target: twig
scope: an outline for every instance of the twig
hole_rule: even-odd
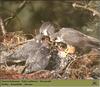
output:
[[[90,11],[93,12],[93,16],[98,15],[96,16],[100,17],[100,12],[99,12],[96,10],[92,8],[85,5],[84,6],[82,5],[76,4],[78,3],[73,3],[72,6],[75,7],[82,8]]]
[[[0,18],[0,25],[3,36],[4,34],[5,36],[6,32],[5,28],[4,23],[1,17]]]
[[[5,19],[4,22],[7,26],[7,24],[8,22],[16,17],[21,11],[25,6],[27,1],[25,0],[19,5],[19,6],[16,11],[12,16]]]
[[[72,63],[77,59],[74,59],[72,60],[71,61],[66,67],[65,71],[67,71]]]
[[[63,76],[66,72],[67,70],[68,72],[69,68],[71,65],[76,59],[76,58],[72,60],[65,66],[65,69],[62,75]]]

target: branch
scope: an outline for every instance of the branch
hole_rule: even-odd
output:
[[[3,36],[4,34],[5,36],[6,32],[5,28],[4,23],[1,17],[0,18],[0,25]]]
[[[98,15],[96,16],[100,17],[100,12],[99,12],[96,10],[92,8],[85,5],[84,6],[82,5],[76,4],[78,3],[73,3],[72,5],[73,7],[82,8],[90,11],[93,12],[93,16]]]
[[[8,22],[16,17],[21,11],[25,6],[27,1],[25,0],[19,5],[19,6],[16,11],[12,16],[5,19],[4,21],[7,26],[7,24]]]

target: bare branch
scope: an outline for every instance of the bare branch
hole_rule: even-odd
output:
[[[78,3],[73,3],[72,5],[73,7],[82,8],[90,11],[93,12],[93,16],[98,15],[96,16],[100,17],[100,12],[99,12],[96,10],[92,8],[85,5],[84,6],[82,5],[76,4]]]
[[[7,25],[8,22],[16,17],[21,11],[25,6],[27,1],[25,0],[18,6],[18,7],[16,11],[13,15],[9,17],[4,20],[5,25]]]
[[[0,18],[0,25],[3,36],[4,34],[5,36],[6,32],[5,28],[4,23],[1,17]]]

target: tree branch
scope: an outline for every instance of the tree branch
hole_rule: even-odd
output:
[[[25,6],[27,1],[25,0],[19,5],[19,6],[16,11],[12,16],[5,19],[4,22],[7,26],[7,24],[8,22],[16,17],[21,11]]]
[[[3,36],[4,34],[5,36],[6,32],[5,28],[4,23],[1,17],[0,18],[0,25]]]
[[[86,5],[82,6],[84,5],[80,5],[76,3],[73,3],[72,5],[73,7],[82,8],[86,10],[88,10],[92,12],[94,17],[96,14],[99,18],[100,16],[100,12],[99,12],[96,10],[90,7],[89,7]]]

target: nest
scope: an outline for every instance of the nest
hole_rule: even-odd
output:
[[[52,70],[41,70],[34,72],[33,72],[29,74],[23,74],[21,73],[25,66],[11,66],[7,67],[9,66],[0,67],[0,79],[94,79],[93,76],[94,66],[95,68],[97,64],[99,64],[97,60],[99,60],[100,58],[100,52],[98,50],[94,50],[94,49],[89,52],[89,53],[81,55],[82,56],[76,55],[76,59],[73,61],[74,60],[70,60],[69,64],[64,69],[59,71],[58,69],[58,71],[54,70],[50,69]],[[17,35],[19,34],[15,34],[9,33],[11,34],[7,34],[2,43],[8,48],[8,49],[13,50],[9,48],[12,48],[12,44],[13,46],[15,43],[16,47],[17,48],[20,44],[18,43],[26,41],[27,41],[27,38],[25,36]],[[97,78],[98,80],[98,75]],[[18,46],[16,45],[18,44]]]

